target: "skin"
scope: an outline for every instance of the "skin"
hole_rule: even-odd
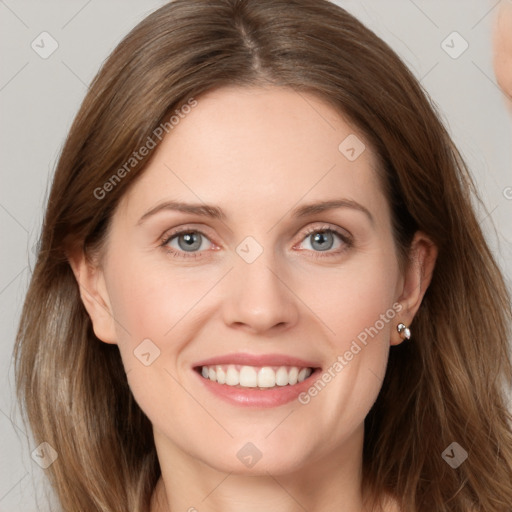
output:
[[[493,42],[494,52],[493,63],[496,76],[498,83],[510,101],[507,102],[508,108],[512,113],[512,1],[508,0],[503,0],[500,5],[495,20]]]
[[[424,234],[418,231],[412,244],[413,261],[404,273],[400,273],[391,232],[390,210],[375,175],[376,160],[370,146],[352,163],[337,148],[350,133],[365,139],[329,105],[311,95],[280,88],[226,88],[208,92],[161,144],[140,180],[124,195],[114,215],[105,250],[95,266],[88,264],[81,253],[69,258],[98,339],[118,345],[134,397],[153,424],[155,441],[163,476],[154,493],[152,511],[297,511],[298,504],[311,512],[364,510],[360,479],[365,418],[380,390],[390,347],[402,342],[395,326],[400,322],[410,325],[428,286],[438,250]],[[349,348],[353,339],[399,301],[402,309],[307,406],[294,401],[274,408],[254,410],[229,404],[204,389],[191,367],[199,360],[227,353],[286,354],[310,360],[325,369]],[[165,232],[180,226],[205,231],[199,259],[172,258],[159,244]],[[171,211],[160,212],[137,226],[138,219],[157,204],[170,199],[219,205],[227,215],[224,221]],[[365,206],[373,216],[374,224],[361,212],[347,207],[295,219],[290,211],[298,205],[334,198],[349,198]],[[355,245],[336,255],[345,243],[334,235],[330,258],[316,259],[315,254],[324,254],[305,233],[306,228],[321,228],[325,225],[351,233]],[[150,338],[162,352],[150,366],[144,366],[132,353],[144,338]],[[236,253],[236,246],[249,235],[263,247],[263,253],[250,265]],[[254,443],[263,456],[252,468],[245,467],[235,455],[248,442]],[[169,245],[188,254],[176,238]],[[396,510],[391,502],[386,511]]]

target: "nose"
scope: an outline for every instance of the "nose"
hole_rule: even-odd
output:
[[[298,319],[298,298],[293,291],[293,284],[288,273],[284,271],[282,265],[277,264],[270,251],[264,251],[255,262],[249,263],[240,258],[236,262],[225,283],[226,287],[223,314],[226,325],[252,333],[262,334],[271,331],[281,331],[295,325]]]

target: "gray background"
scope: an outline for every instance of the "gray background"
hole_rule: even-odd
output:
[[[34,260],[33,248],[38,236],[51,176],[68,129],[90,82],[103,61],[125,34],[147,14],[165,3],[157,0],[57,1],[0,0],[0,23],[1,59],[0,73],[1,145],[0,232],[1,242],[0,289],[0,319],[2,330],[0,355],[0,512],[48,510],[45,499],[44,470],[30,458],[35,446],[20,418],[14,395],[12,352],[16,328]],[[496,84],[492,67],[491,33],[499,1],[491,0],[438,1],[418,0],[367,0],[336,2],[358,17],[393,47],[415,73],[438,107],[443,120],[470,167],[488,211],[477,208],[482,227],[510,286],[512,274],[512,188],[512,120],[504,97]],[[455,30],[469,43],[468,49],[455,60],[446,53],[440,44]],[[44,30],[58,42],[58,49],[46,59],[41,58],[30,45]],[[461,46],[454,41],[455,51]]]

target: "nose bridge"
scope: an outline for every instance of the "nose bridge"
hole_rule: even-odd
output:
[[[229,324],[243,324],[257,331],[263,331],[278,325],[285,325],[294,323],[297,318],[297,306],[294,295],[290,290],[286,280],[281,263],[275,256],[275,252],[272,246],[265,247],[253,237],[249,236],[240,242],[236,248],[236,254],[234,260],[234,267],[229,280],[229,290],[226,296],[225,311],[225,321]],[[265,240],[269,241],[272,237],[268,236]]]

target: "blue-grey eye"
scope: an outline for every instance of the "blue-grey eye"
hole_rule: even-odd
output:
[[[177,239],[179,248],[187,252],[198,250],[200,248],[202,241],[202,235],[197,232],[188,232],[186,233],[180,234],[175,237]],[[180,241],[183,240],[183,243]]]
[[[323,231],[318,231],[314,233],[309,235],[309,237],[312,241],[311,244],[313,248],[317,250],[322,251],[328,250],[332,248],[334,244],[334,237],[332,232],[328,230]]]

